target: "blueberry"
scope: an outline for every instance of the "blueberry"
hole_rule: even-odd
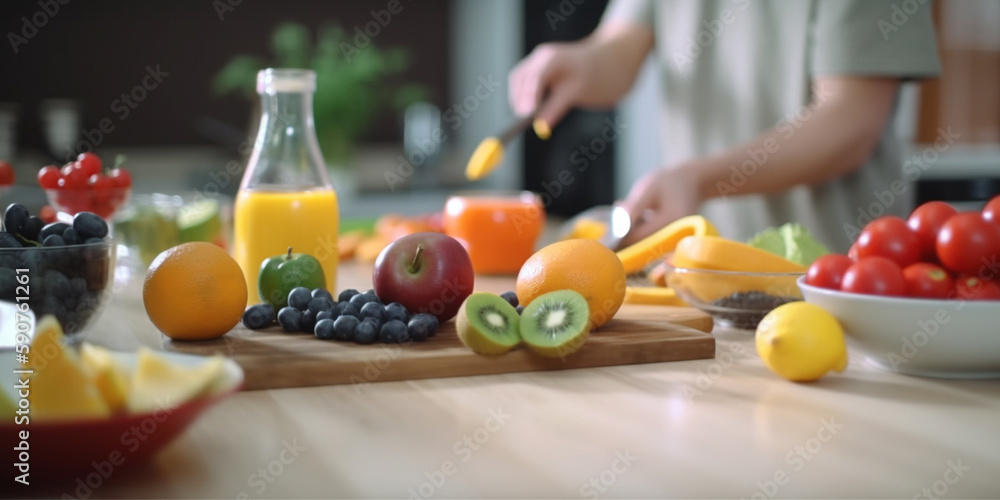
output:
[[[80,235],[73,227],[68,227],[63,231],[62,237],[66,245],[75,245],[83,243],[84,239]]]
[[[401,321],[397,320],[391,320],[382,325],[380,332],[380,341],[388,343],[406,343],[409,339],[407,325]]]
[[[264,303],[254,305],[247,308],[243,316],[242,321],[247,328],[254,329],[260,329],[271,325],[274,321],[274,310],[272,305]]]
[[[368,302],[361,307],[360,312],[362,319],[371,317],[376,319],[381,324],[385,322],[387,318],[387,312],[385,306],[374,302]]]
[[[325,319],[333,320],[339,316],[335,314],[333,310],[325,310],[317,312],[316,317],[317,323]]]
[[[387,320],[392,320],[394,319],[399,320],[405,323],[409,320],[410,315],[408,310],[401,304],[396,301],[385,306]]]
[[[43,277],[42,284],[47,293],[59,299],[64,299],[70,295],[71,291],[71,285],[65,274],[55,270],[47,270]]]
[[[523,313],[524,307],[525,306],[519,305],[515,307],[515,309],[518,315],[520,315]]]
[[[512,307],[516,307],[520,304],[515,292],[511,291],[506,291],[499,296],[510,303]]]
[[[24,205],[17,203],[13,203],[8,206],[5,211],[3,221],[5,230],[11,233],[19,233],[29,218],[29,213],[27,209]]]
[[[321,311],[327,311],[332,309],[334,305],[333,301],[329,298],[321,296],[313,296],[313,298],[309,301],[307,306],[308,310],[318,313]]]
[[[368,295],[364,294],[357,294],[349,299],[348,303],[356,306],[359,310],[362,306],[371,301]]]
[[[342,305],[340,313],[341,316],[352,316],[360,320],[361,318],[360,311],[360,307],[349,302],[347,303],[341,303]]]
[[[330,319],[323,319],[316,322],[314,329],[314,333],[316,337],[322,340],[331,340],[335,338],[335,332],[334,321]]]
[[[355,316],[341,316],[333,321],[334,337],[337,340],[348,340],[355,337],[356,329],[360,322]]]
[[[316,322],[316,312],[308,309],[306,311],[302,312],[300,320],[300,328],[302,332],[313,333]]]
[[[104,242],[104,240],[100,238],[90,237],[92,238],[87,238],[83,243],[89,245],[100,244]]]
[[[312,299],[311,293],[308,288],[300,286],[294,288],[289,292],[288,299],[288,305],[300,311],[305,311],[308,307],[309,303]]]
[[[333,298],[330,292],[325,289],[321,288],[316,288],[311,291],[311,295],[313,298],[324,297],[332,302],[334,302]]]
[[[337,299],[338,302],[347,302],[353,297],[359,294],[358,290],[354,289],[346,289],[341,291]]]
[[[62,236],[65,230],[70,227],[68,224],[60,222],[54,222],[44,226],[38,235],[39,241],[43,241],[50,235],[58,235]]]
[[[109,231],[107,223],[99,216],[91,212],[79,212],[73,218],[73,227],[82,239],[92,238],[103,238],[107,236]]]
[[[425,341],[429,336],[433,335],[434,323],[426,318],[430,315],[420,315],[418,314],[409,320],[407,327],[407,332],[410,338],[416,341]]]
[[[354,339],[357,343],[366,344],[370,344],[374,342],[378,336],[379,332],[379,329],[374,319],[368,318],[358,324],[354,330]]]
[[[76,296],[80,296],[86,291],[87,287],[87,283],[85,279],[81,277],[75,277],[71,279],[70,278],[69,282],[72,294]],[[273,310],[272,315],[273,317]]]
[[[302,313],[297,309],[291,306],[287,306],[278,311],[277,317],[277,321],[284,331],[289,332],[296,332],[301,330],[301,319]]]
[[[37,216],[30,216],[23,224],[19,232],[21,236],[28,240],[37,241],[40,232],[45,223]]]
[[[411,319],[411,323],[413,319],[419,319],[427,324],[429,328],[427,335],[429,337],[433,336],[436,334],[439,327],[439,321],[437,317],[431,314],[427,313],[421,313],[414,315]]]
[[[45,238],[41,245],[44,247],[49,247],[64,246],[67,244],[61,235],[52,234]]]
[[[3,231],[5,232],[0,232],[0,248],[19,248],[23,246],[18,239],[11,233]]]

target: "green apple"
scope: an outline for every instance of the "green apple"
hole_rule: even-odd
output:
[[[290,246],[287,253],[271,257],[264,260],[261,265],[258,276],[258,292],[261,301],[273,305],[275,312],[286,306],[289,292],[294,288],[302,286],[311,290],[326,287],[325,276],[321,263],[314,257],[308,254],[300,253],[293,253]]]

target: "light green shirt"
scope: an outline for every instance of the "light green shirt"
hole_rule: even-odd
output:
[[[744,240],[763,229],[789,222],[801,222],[817,239],[836,251],[845,252],[864,223],[882,214],[906,215],[912,206],[912,176],[904,173],[899,144],[890,124],[862,169],[818,186],[800,186],[776,195],[741,195],[740,188],[746,177],[767,166],[766,159],[786,142],[796,140],[795,132],[812,114],[811,82],[815,75],[895,76],[904,79],[928,77],[940,73],[928,0],[612,0],[603,19],[645,24],[654,28],[664,106],[660,111],[663,158],[667,165],[719,151],[749,140],[775,126],[779,137],[770,150],[747,151],[744,162],[732,166],[730,180],[716,186],[722,196],[705,203],[700,211],[727,237]]]

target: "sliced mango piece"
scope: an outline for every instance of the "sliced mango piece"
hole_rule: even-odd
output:
[[[687,306],[687,303],[677,296],[676,292],[672,289],[663,287],[627,287],[624,302],[627,304],[654,305]]]
[[[107,417],[110,413],[109,408],[89,373],[84,368],[74,352],[64,345],[62,328],[54,317],[46,316],[37,323],[33,339],[30,345],[30,354],[28,367],[34,370],[30,380],[31,415],[39,420],[56,419],[93,418]]]
[[[125,409],[128,396],[128,386],[129,372],[112,356],[111,351],[104,348],[85,343],[81,346],[80,355],[83,367],[92,377],[102,397],[112,411],[121,411]]]
[[[699,215],[691,215],[676,220],[651,235],[628,247],[617,252],[625,268],[626,274],[633,274],[643,269],[649,263],[662,257],[669,252],[673,251],[680,240],[688,236],[718,235],[717,229],[706,219]]]
[[[359,243],[355,252],[355,256],[359,261],[371,263],[375,261],[377,257],[381,252],[391,241],[381,236],[372,236],[366,238]]]
[[[498,138],[492,137],[488,137],[481,142],[473,153],[466,167],[466,177],[470,180],[477,180],[490,174],[502,160],[504,155],[504,147]]]
[[[224,367],[223,358],[217,355],[205,362],[195,366],[178,365],[144,347],[139,349],[135,370],[132,377],[127,405],[129,411],[134,413],[149,412],[162,408],[176,407],[207,392],[222,376]]]
[[[565,239],[587,239],[600,240],[608,230],[607,224],[591,219],[582,218],[576,222],[570,232]]]
[[[354,230],[341,234],[338,239],[339,260],[346,260],[354,257],[357,249],[360,244],[367,236],[367,232],[363,230]]]
[[[674,267],[745,272],[778,273],[804,273],[806,268],[782,257],[746,244],[717,236],[687,236],[677,243],[672,259]]]

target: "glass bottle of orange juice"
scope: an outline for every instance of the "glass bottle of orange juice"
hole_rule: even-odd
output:
[[[324,160],[318,145],[313,118],[312,100],[317,78],[313,71],[297,69],[264,69],[257,74],[257,91],[261,97],[261,119],[253,149],[236,198],[234,218],[234,256],[244,272],[251,304],[261,302],[258,293],[258,273],[263,259],[287,253],[289,246],[296,253],[307,253],[318,259],[322,265],[327,287],[331,291],[336,290],[336,277],[338,262],[337,240],[339,227],[339,210],[337,196],[328,179]]]

